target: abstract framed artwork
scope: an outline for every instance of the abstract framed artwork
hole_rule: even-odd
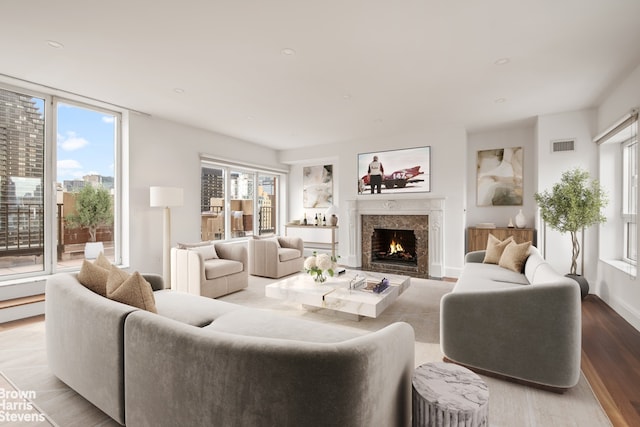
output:
[[[358,194],[404,193],[417,192],[431,192],[431,146],[421,147],[364,153],[358,154]],[[373,173],[369,173],[373,167]]]
[[[511,206],[523,204],[523,147],[511,147],[477,151],[477,206]]]
[[[333,203],[333,165],[321,165],[317,166],[307,166],[303,167],[303,204],[304,208],[329,208]]]

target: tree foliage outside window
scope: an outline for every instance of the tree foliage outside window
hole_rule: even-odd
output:
[[[76,195],[76,213],[65,216],[67,223],[71,228],[84,227],[88,229],[90,237],[89,242],[96,242],[96,232],[98,227],[113,224],[113,217],[112,198],[110,193],[107,189],[100,187],[94,187],[90,185],[85,185]]]

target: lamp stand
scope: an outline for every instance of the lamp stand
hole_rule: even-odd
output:
[[[164,207],[163,224],[163,277],[165,284],[165,289],[171,289],[171,278],[170,255],[171,229],[171,216],[169,207]]]

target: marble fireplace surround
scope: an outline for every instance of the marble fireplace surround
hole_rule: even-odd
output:
[[[428,242],[428,272],[430,277],[438,278],[443,277],[443,256],[444,242],[443,229],[445,198],[412,197],[408,198],[386,199],[364,196],[360,199],[347,201],[347,210],[349,218],[349,244],[348,253],[350,265],[361,267],[362,253],[361,241],[362,237],[362,215],[429,215]]]

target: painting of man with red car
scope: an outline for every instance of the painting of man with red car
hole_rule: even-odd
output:
[[[411,148],[358,154],[358,194],[402,193],[407,192],[430,192],[430,147]]]

